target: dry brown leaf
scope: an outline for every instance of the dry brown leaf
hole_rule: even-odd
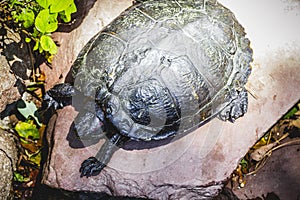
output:
[[[271,143],[267,145],[261,147],[253,151],[250,155],[251,158],[256,161],[260,161],[265,155],[265,154],[275,146],[278,144],[275,142],[273,143]]]

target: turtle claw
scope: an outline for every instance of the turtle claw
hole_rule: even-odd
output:
[[[94,157],[89,157],[91,158],[86,159],[81,165],[79,172],[81,173],[80,177],[86,176],[87,177],[94,176],[98,175],[101,171],[106,165]]]

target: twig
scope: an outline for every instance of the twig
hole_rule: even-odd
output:
[[[267,159],[271,156],[272,152],[280,148],[290,145],[294,145],[298,143],[300,144],[300,139],[295,139],[297,140],[292,140],[288,142],[281,144],[271,149],[264,155],[262,160],[257,164],[258,166],[255,170],[244,175],[246,175],[246,176],[255,174],[259,170],[266,164]],[[289,135],[288,133],[284,135],[276,142],[278,142],[283,139],[285,138]]]

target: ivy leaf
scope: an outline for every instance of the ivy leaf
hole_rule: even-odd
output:
[[[40,11],[37,16],[35,22],[35,26],[37,29],[39,31],[44,34],[53,32],[58,29],[57,13],[49,13],[49,9],[45,9],[41,11]]]
[[[63,11],[59,13],[61,18],[61,20],[62,18],[64,22],[70,22],[71,20],[71,14],[77,12],[77,9],[75,4],[73,2],[70,6]]]
[[[23,116],[24,116],[27,120],[30,115],[34,120],[35,118],[36,123],[40,126],[42,125],[40,122],[40,117],[37,111],[37,107],[36,106],[33,102],[29,102],[22,100],[20,100],[17,104],[17,109],[22,115]]]
[[[51,47],[56,46],[54,42],[50,36],[46,35],[42,35],[40,39],[40,43],[42,48],[44,49],[42,50],[49,51],[50,51]]]
[[[36,0],[37,3],[43,8],[47,9],[49,7],[48,0]]]
[[[42,48],[44,48],[42,49],[51,53],[49,54],[56,54],[57,52],[57,47],[55,43],[51,37],[47,35],[42,35],[40,39],[40,43]]]
[[[15,129],[20,137],[27,139],[30,138],[34,140],[39,139],[40,135],[38,130],[35,125],[27,122],[25,122],[20,121],[16,124]]]
[[[73,2],[73,0],[48,0],[51,1],[50,12],[51,13],[57,13],[67,9]]]

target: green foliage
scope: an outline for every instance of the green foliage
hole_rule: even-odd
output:
[[[19,136],[25,140],[23,141],[25,141],[29,139],[36,140],[40,138],[40,135],[38,130],[35,124],[28,122],[23,122],[21,121],[16,124],[15,129]]]
[[[61,20],[64,22],[71,22],[71,14],[77,11],[76,5],[74,4],[74,0],[8,0],[0,3],[3,8],[4,9],[0,9],[0,16],[2,22],[6,22],[10,19],[13,19],[16,24],[21,28],[21,32],[26,34],[25,42],[29,42],[34,41],[35,43],[33,50],[37,50],[41,53],[45,53],[46,57],[50,63],[51,62],[50,58],[57,53],[57,46],[51,37],[51,33],[56,31]]]
[[[12,13],[14,14],[13,17],[17,22],[22,22],[23,25],[26,29],[30,27],[34,24],[35,15],[33,11],[30,9],[26,8],[22,8],[20,14],[15,13],[17,12]]]
[[[77,9],[74,3],[72,4],[71,4],[64,10],[59,13],[61,18],[65,21],[63,22],[70,22],[71,20],[71,14],[76,12],[77,10]]]
[[[38,14],[35,21],[35,27],[38,31],[42,33],[42,35],[43,37],[45,33],[49,33],[53,32],[58,28],[58,24],[57,17],[58,13],[51,13],[50,14],[49,9],[42,9]]]
[[[300,103],[296,105],[289,110],[288,113],[285,114],[283,118],[286,119],[288,119],[294,116],[300,109]]]
[[[41,38],[40,45],[41,43],[41,48],[46,51],[49,51],[51,55],[52,54],[56,54],[57,52],[57,48],[56,44],[55,44],[50,36],[44,35]]]
[[[25,122],[20,121],[16,124],[15,129],[20,138],[21,144],[24,145],[30,145],[34,143],[36,141],[40,139],[40,133],[36,126],[33,122],[32,120],[29,120]]]
[[[21,174],[17,172],[14,172],[14,181],[22,182],[26,182],[30,181],[30,178],[26,177],[25,177]]]
[[[28,102],[20,99],[17,103],[17,109],[19,112],[25,119],[24,121],[18,121],[14,127],[15,132],[19,135],[20,143],[24,150],[22,152],[20,157],[22,162],[18,163],[18,167],[16,172],[14,174],[14,181],[21,183],[29,183],[27,182],[35,183],[40,166],[42,155],[41,151],[43,147],[43,134],[45,130],[45,126],[41,123],[36,105],[32,101]]]

